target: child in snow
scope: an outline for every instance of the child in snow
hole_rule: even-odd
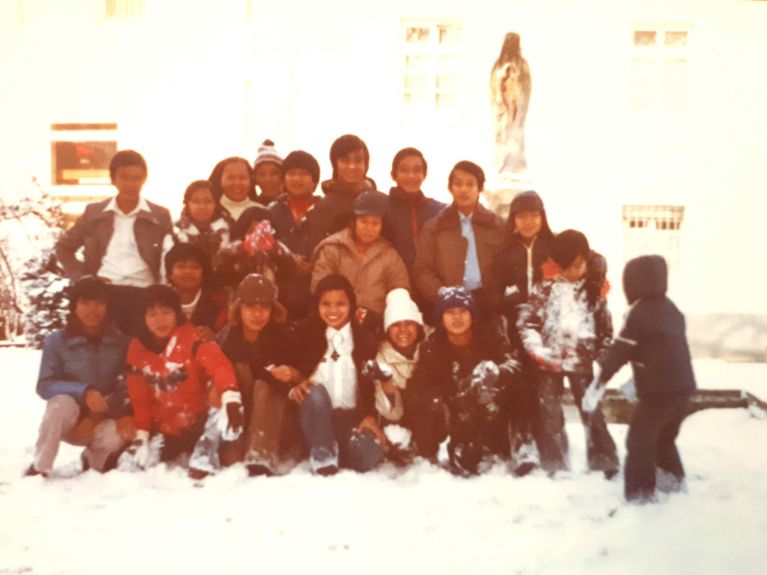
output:
[[[182,454],[192,452],[190,463],[190,476],[200,477],[216,470],[218,463],[217,449],[222,434],[217,432],[217,423],[225,438],[236,439],[242,427],[242,406],[232,365],[214,341],[202,341],[198,339],[198,329],[185,321],[178,295],[169,286],[155,285],[144,289],[142,312],[144,331],[130,342],[127,354],[127,386],[134,412],[136,438],[128,449],[129,461],[142,470],[155,462],[149,441],[152,434],[162,436],[159,461],[170,461]],[[210,379],[221,398],[223,409],[208,408],[208,394],[206,382]],[[161,442],[152,442],[153,448]]]
[[[221,206],[215,200],[212,184],[206,180],[198,180],[191,183],[185,191],[183,202],[184,206],[180,217],[175,226],[175,243],[189,243],[199,246],[207,256],[211,263],[221,249],[226,249],[230,241],[230,223],[224,216]]]
[[[70,312],[64,329],[54,331],[45,338],[36,392],[46,401],[46,409],[41,423],[33,462],[25,473],[30,476],[50,474],[61,441],[86,447],[81,456],[84,469],[93,468],[99,471],[107,471],[115,466],[117,454],[131,438],[133,432],[127,395],[122,375],[129,338],[121,334],[112,323],[107,312],[108,287],[105,282],[92,276],[87,276],[80,279],[67,290]]]
[[[477,323],[476,305],[470,292],[461,286],[440,288],[435,308],[437,328],[421,347],[419,360],[405,393],[405,410],[412,425],[413,437],[419,454],[435,462],[440,443],[449,436],[448,450],[453,471],[460,474],[477,474],[484,457],[489,454],[508,455],[510,447],[508,442],[509,404],[516,393],[518,365],[507,338],[499,326]]]
[[[656,471],[661,470],[672,477],[668,489],[683,490],[685,473],[675,442],[681,425],[686,416],[689,400],[696,387],[685,331],[685,317],[667,296],[667,266],[662,256],[648,255],[629,260],[624,269],[623,284],[625,294],[630,307],[623,326],[602,364],[602,370],[589,387],[583,399],[583,409],[588,412],[596,411],[607,382],[625,362],[631,361],[637,394],[639,401],[632,416],[627,439],[627,455],[624,472],[625,499],[632,501],[646,501],[653,498],[656,486]]]
[[[303,352],[295,367],[308,378],[291,388],[288,397],[299,405],[299,415],[306,444],[309,448],[312,471],[320,475],[334,475],[340,466],[363,472],[374,468],[382,460],[385,437],[376,420],[374,402],[374,391],[372,381],[362,376],[361,371],[365,363],[374,357],[376,350],[376,341],[355,322],[356,300],[354,289],[344,276],[333,274],[325,277],[318,284],[315,291],[315,312],[297,328]]]
[[[524,349],[538,368],[536,380],[538,408],[533,427],[543,467],[550,473],[567,469],[568,446],[561,400],[564,378],[567,379],[587,433],[587,456],[589,469],[603,471],[606,477],[612,478],[618,471],[617,452],[601,411],[588,415],[580,409],[582,395],[593,376],[593,361],[603,361],[612,336],[612,324],[605,297],[590,302],[585,284],[585,276],[590,249],[586,236],[574,230],[566,230],[555,237],[550,248],[554,265],[548,270],[549,276],[534,285],[527,302],[520,305],[517,326]]]

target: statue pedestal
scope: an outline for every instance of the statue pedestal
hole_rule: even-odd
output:
[[[487,206],[505,220],[508,216],[510,204],[514,196],[520,192],[532,190],[533,188],[531,181],[523,174],[500,174],[486,181],[483,193],[487,202]]]

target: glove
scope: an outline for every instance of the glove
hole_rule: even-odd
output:
[[[126,453],[130,458],[132,465],[136,468],[144,470],[148,464],[150,451],[149,446],[149,431],[143,430],[136,430],[136,436],[126,449]]]
[[[386,363],[371,359],[364,363],[360,374],[367,379],[375,381],[388,381],[393,377],[393,373],[390,367]]]
[[[240,393],[238,392],[229,390],[222,394],[222,407],[219,413],[219,427],[224,441],[234,441],[238,439],[243,430],[243,423],[244,419]]]
[[[602,384],[598,378],[594,378],[594,379],[585,391],[581,404],[582,410],[586,413],[593,413],[597,408],[606,390],[606,385]]]

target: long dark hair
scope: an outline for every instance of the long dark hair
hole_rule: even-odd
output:
[[[250,179],[250,184],[247,197],[254,201],[257,200],[255,181],[253,169],[248,160],[241,157],[229,157],[217,163],[210,175],[208,179],[211,184],[215,200],[219,204],[224,194],[221,184],[223,172],[225,167],[233,163],[240,162],[245,165]]]
[[[210,190],[215,204],[214,211],[211,217],[209,224],[223,216],[222,208],[219,202],[220,199],[215,192],[213,184],[208,180],[194,180],[186,189],[183,198],[183,204],[182,215],[192,220],[188,207],[188,204],[193,194],[198,191],[206,189]]]

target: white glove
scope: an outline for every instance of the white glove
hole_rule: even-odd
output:
[[[243,410],[240,393],[236,391],[229,390],[222,394],[222,407],[219,412],[219,430],[224,441],[234,441],[238,439],[243,429]]]
[[[597,408],[606,390],[606,385],[600,383],[598,377],[595,377],[584,393],[581,404],[582,410],[586,413],[593,413]]]
[[[634,377],[627,380],[619,389],[626,399],[631,402],[637,402],[637,396]]]
[[[135,439],[129,444],[126,452],[130,457],[133,467],[140,469],[146,469],[148,465],[150,453],[149,442],[149,432],[145,430],[137,430]]]

